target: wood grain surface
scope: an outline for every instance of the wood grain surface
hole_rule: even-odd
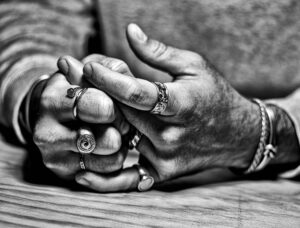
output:
[[[262,227],[300,227],[300,183],[286,180],[234,180],[229,172],[222,170],[215,170],[175,181],[159,189],[143,193],[134,192],[130,193],[101,194],[78,188],[71,183],[63,183],[52,176],[39,165],[33,168],[35,162],[28,163],[28,151],[8,144],[1,139],[0,147],[0,227],[132,227]]]

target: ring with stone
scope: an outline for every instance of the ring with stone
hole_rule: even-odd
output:
[[[67,91],[67,97],[71,99],[73,99],[75,96],[75,99],[72,110],[73,115],[75,119],[78,119],[78,115],[77,106],[79,101],[83,95],[87,90],[87,88],[75,87],[73,88],[69,88]]]
[[[143,167],[140,166],[142,165],[136,164],[134,166],[137,170],[139,174],[139,180],[138,184],[137,189],[142,192],[147,191],[153,186],[154,182],[154,178],[147,173]]]

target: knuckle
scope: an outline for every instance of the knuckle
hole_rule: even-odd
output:
[[[124,61],[120,60],[114,59],[110,61],[109,68],[113,71],[119,72],[123,72],[129,69],[127,64]]]
[[[160,137],[165,145],[170,145],[174,146],[179,144],[182,141],[183,133],[182,129],[177,127],[168,127],[161,132]]]
[[[45,167],[49,169],[55,173],[62,176],[71,174],[71,172],[68,168],[68,167],[65,163],[54,158],[52,157],[54,156],[48,156],[43,159],[43,164],[44,162]]]
[[[42,93],[40,101],[41,108],[45,110],[49,110],[53,108],[54,107],[56,107],[56,101],[55,96],[56,98],[57,91],[53,90],[55,89],[49,89],[49,88],[47,89]]]
[[[196,70],[200,68],[200,69],[205,68],[206,64],[206,62],[204,58],[200,55],[194,52],[190,51],[188,51],[187,54],[188,54],[187,59],[191,60],[189,62],[189,67],[193,69],[195,68]]]
[[[159,58],[163,56],[167,51],[168,50],[168,46],[158,41],[154,40],[152,40],[152,52],[155,57],[155,58]]]
[[[119,133],[113,128],[109,128],[108,133],[107,131],[108,136],[107,143],[107,147],[113,152],[117,152],[121,147],[121,137]]]
[[[102,118],[109,122],[113,122],[115,119],[115,113],[114,104],[112,100],[110,99],[102,99],[102,105],[98,106],[97,109],[98,116],[101,116],[102,114]]]
[[[143,90],[139,87],[135,85],[131,85],[128,90],[128,96],[127,100],[130,102],[135,103],[141,103],[143,101],[144,97]]]
[[[168,180],[172,178],[172,176],[178,172],[178,167],[175,160],[171,160],[167,161],[161,161],[158,167],[158,174],[159,180],[164,181]]]
[[[38,123],[38,124],[35,128],[33,134],[33,142],[39,147],[50,147],[50,148],[57,144],[57,139],[56,134],[53,129],[49,129],[49,127],[43,127],[46,126],[44,123]]]
[[[42,134],[42,130],[34,130],[33,134],[32,138],[33,136],[33,142],[39,147],[41,147],[47,144],[48,140],[47,136],[43,133]]]
[[[201,64],[204,62],[204,58],[200,55],[194,52],[189,51],[190,57],[191,59]]]

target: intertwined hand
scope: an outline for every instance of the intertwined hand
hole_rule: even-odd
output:
[[[153,67],[167,72],[173,77],[173,81],[165,84],[169,92],[169,100],[165,111],[160,115],[156,115],[149,112],[156,104],[158,98],[157,87],[149,81],[133,77],[127,65],[119,60],[98,55],[98,61],[87,63],[83,69],[85,79],[97,88],[117,100],[122,111],[128,121],[137,129],[144,134],[137,148],[140,152],[140,163],[154,179],[158,183],[193,172],[215,167],[229,167],[246,168],[249,164],[255,151],[260,134],[260,112],[257,106],[234,90],[203,57],[193,52],[174,48],[147,37],[137,26],[132,24],[128,26],[127,37],[132,49],[141,60]],[[139,181],[139,175],[135,168],[127,168],[117,174],[109,175],[96,174],[91,172],[84,172],[78,175],[76,179],[79,183],[102,192],[135,189]]]

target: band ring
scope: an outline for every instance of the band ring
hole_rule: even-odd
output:
[[[67,97],[72,99],[73,98],[75,97],[75,99],[72,110],[73,115],[75,119],[78,119],[78,115],[77,108],[78,103],[82,96],[87,90],[89,88],[74,87],[76,88],[69,88],[67,91]]]
[[[165,84],[160,82],[154,82],[152,83],[156,86],[158,94],[158,98],[156,103],[152,110],[149,112],[153,114],[158,114],[158,115],[164,112],[167,106],[169,99],[169,93],[167,88]]]
[[[80,158],[79,163],[81,170],[86,170],[86,168],[84,160],[84,154],[80,154]]]
[[[143,135],[141,132],[136,129],[135,128],[135,133],[131,140],[129,142],[129,149],[131,150],[137,147]]]
[[[80,153],[84,154],[88,154],[93,152],[96,146],[96,143],[95,138],[93,134],[90,129],[86,127],[87,128],[80,128],[78,134],[77,143],[76,141],[77,148],[79,152]]]
[[[137,170],[139,174],[140,179],[138,184],[137,189],[142,192],[147,191],[153,186],[154,182],[154,178],[147,173],[143,167],[140,166],[142,165],[136,164],[132,166],[137,169]]]

